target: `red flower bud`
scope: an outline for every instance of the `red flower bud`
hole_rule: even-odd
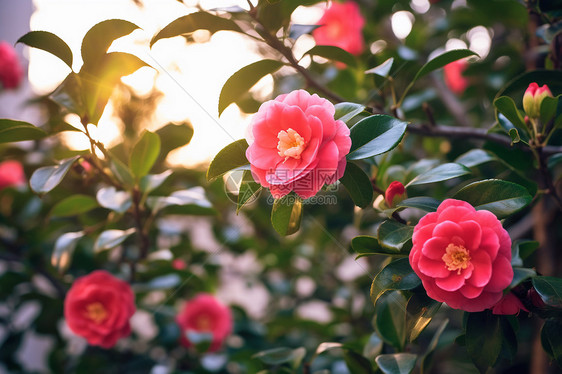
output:
[[[20,65],[17,54],[12,46],[5,42],[0,42],[0,85],[5,89],[11,89],[16,88],[20,85],[23,75],[23,71]]]
[[[513,293],[509,292],[508,294],[504,295],[502,299],[498,303],[494,305],[492,309],[492,313],[498,315],[515,315],[519,314],[520,310],[525,310],[523,311],[529,312],[522,303]]]
[[[406,193],[404,185],[398,181],[393,181],[386,190],[385,195],[385,200],[388,207],[393,207],[393,206],[406,198]]]
[[[538,118],[540,115],[540,107],[545,97],[553,97],[551,92],[547,85],[539,87],[537,83],[533,82],[528,87],[524,94],[523,99],[523,107],[527,115],[532,118]]]
[[[5,188],[14,186],[15,187],[20,186],[25,184],[26,182],[24,171],[22,166],[20,162],[13,160],[9,160],[0,163],[0,190]]]
[[[468,86],[468,80],[463,76],[463,72],[465,71],[468,66],[467,60],[458,60],[448,64],[444,66],[444,76],[445,82],[449,89],[454,93],[458,95],[462,94]]]

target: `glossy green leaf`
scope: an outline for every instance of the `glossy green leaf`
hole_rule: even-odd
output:
[[[562,308],[562,279],[554,277],[546,276],[534,277],[532,281],[537,292],[540,296],[544,303],[552,307],[558,308]]]
[[[519,239],[512,242],[512,260],[511,262],[513,266],[523,266],[523,260],[536,250],[539,246],[539,243],[537,241],[529,240],[523,240]]]
[[[423,356],[420,366],[421,366],[421,373],[428,373],[432,362],[433,355],[438,344],[440,338],[443,332],[447,326],[449,321],[448,319],[445,319],[436,331],[432,339],[427,347],[426,351]]]
[[[74,163],[81,156],[76,156],[62,161],[58,164],[59,165],[42,167],[36,170],[32,175],[30,179],[30,186],[33,191],[39,194],[47,193],[57,186],[62,180]]]
[[[58,104],[72,112],[78,114],[81,118],[85,113],[85,107],[82,92],[80,77],[77,73],[71,72],[65,79],[53,92],[49,97]]]
[[[116,157],[112,157],[110,163],[109,167],[112,172],[121,183],[125,186],[130,187],[134,185],[134,179],[128,167]]]
[[[502,113],[519,131],[527,132],[527,129],[522,115],[519,111],[515,103],[511,97],[503,96],[495,99],[493,104],[496,108],[498,112]]]
[[[56,217],[68,217],[85,213],[93,209],[98,206],[98,205],[95,199],[89,196],[85,195],[77,194],[78,195],[73,195],[61,201],[54,206],[50,213],[51,216]]]
[[[366,71],[365,70],[365,74],[375,74],[386,78],[389,74],[393,64],[394,60],[394,58],[390,58],[386,60],[386,61],[379,65]]]
[[[343,354],[345,363],[347,367],[351,373],[362,374],[372,374],[373,372],[372,366],[368,359],[367,359],[361,355],[350,349],[344,349]]]
[[[132,174],[137,178],[141,178],[150,172],[160,152],[161,142],[159,136],[155,133],[145,130],[141,137],[133,149],[130,157],[129,164]]]
[[[513,267],[514,275],[511,283],[509,287],[509,288],[513,288],[518,285],[525,280],[535,277],[537,275],[535,270],[533,269],[524,268],[518,267]]]
[[[262,188],[260,184],[255,182],[250,170],[244,170],[241,181],[238,195],[237,206],[237,214],[243,206],[248,203],[254,201],[257,197]]]
[[[292,192],[280,198],[275,200],[271,214],[271,221],[274,228],[279,234],[286,236],[297,232],[300,227],[303,212],[302,207],[302,200],[298,195]]]
[[[248,142],[244,139],[240,139],[228,145],[219,152],[211,162],[207,171],[207,180],[211,181],[229,171],[249,164],[249,163],[246,157],[246,150],[248,147]]]
[[[470,169],[463,165],[455,163],[447,163],[438,166],[430,170],[419,175],[409,182],[406,187],[417,185],[439,182],[455,178],[472,173],[471,172]]]
[[[317,45],[306,52],[305,55],[318,56],[331,60],[337,61],[353,67],[357,67],[357,62],[354,56],[348,52],[343,49],[339,47],[327,45]]]
[[[403,296],[397,292],[392,292],[382,297],[379,301],[375,309],[374,324],[377,332],[386,343],[391,345],[399,351],[402,351],[405,345],[406,336],[405,323],[405,308],[406,302]]]
[[[201,29],[208,30],[211,34],[223,30],[242,32],[242,31],[234,21],[228,19],[213,15],[207,12],[195,12],[181,17],[173,21],[156,34],[151,40],[150,45],[152,47],[154,43],[161,39],[174,37],[189,34]]]
[[[353,163],[347,161],[345,172],[340,181],[344,186],[350,195],[353,201],[358,207],[365,208],[371,204],[373,197],[373,189],[371,181],[365,172],[360,167]]]
[[[268,365],[278,365],[286,363],[292,363],[296,359],[302,356],[303,347],[295,349],[283,347],[279,347],[259,352],[251,357],[256,358]]]
[[[547,84],[552,92],[562,92],[562,71],[557,70],[537,69],[535,70],[526,72],[516,77],[510,81],[497,93],[496,97],[504,96],[513,97],[517,97],[517,93],[521,94],[528,88],[529,84],[535,82],[540,86],[546,84]]]
[[[500,316],[492,314],[490,310],[482,312],[468,313],[466,324],[466,346],[470,357],[481,373],[485,373],[489,367],[493,366],[497,360],[501,351],[502,345],[502,335],[500,323]]]
[[[110,52],[102,56],[98,64],[90,65],[84,65],[78,74],[80,78],[82,95],[84,99],[84,103],[89,123],[97,124],[114,89],[122,77],[133,73],[142,67],[149,66],[146,62],[131,54],[120,52]]]
[[[101,251],[113,248],[121,244],[131,235],[136,231],[135,228],[131,228],[127,230],[107,230],[102,232],[98,237],[95,242],[94,247],[94,252],[97,253]]]
[[[387,354],[379,355],[375,360],[380,370],[385,374],[408,374],[412,372],[415,366],[417,358],[417,355],[409,353],[398,353],[394,354]]]
[[[30,47],[31,47],[43,50],[52,54],[60,59],[72,70],[73,57],[72,52],[68,45],[64,41],[54,34],[46,31],[30,31],[18,39],[17,43],[22,43]]]
[[[129,34],[140,27],[128,21],[117,19],[108,19],[110,20],[105,20],[93,26],[86,34],[83,39],[81,49],[82,58],[85,64],[96,64],[100,63],[103,57],[114,40]]]
[[[368,340],[364,347],[363,352],[363,356],[369,360],[374,360],[376,356],[378,356],[382,351],[384,343],[383,341],[376,332],[375,332],[370,335]]]
[[[96,197],[99,204],[103,207],[117,212],[121,214],[125,212],[131,207],[132,203],[132,199],[130,193],[126,191],[117,191],[115,187],[111,186],[102,188],[97,192]]]
[[[412,226],[402,224],[393,220],[386,220],[378,227],[377,235],[381,246],[394,250],[404,252],[409,246],[405,244],[411,241],[414,227]]]
[[[179,124],[170,123],[162,127],[156,131],[161,140],[161,150],[159,159],[163,160],[170,151],[189,144],[193,136],[194,132],[192,125],[188,122],[184,122]]]
[[[358,255],[355,259],[362,257],[378,254],[389,255],[399,255],[404,256],[405,254],[401,253],[398,249],[394,248],[382,247],[379,243],[378,239],[375,237],[364,235],[358,236],[352,239],[351,244],[352,248]]]
[[[555,360],[556,364],[562,369],[562,321],[558,318],[548,318],[545,322],[541,330],[541,342],[544,349],[551,358]]]
[[[412,342],[418,337],[431,321],[440,308],[442,303],[429,298],[425,293],[414,293],[408,301],[406,308],[406,328],[408,341]]]
[[[430,197],[414,197],[405,199],[397,204],[397,207],[414,208],[420,209],[428,212],[432,212],[436,211],[438,207],[441,203],[441,201]]]
[[[420,285],[421,281],[412,269],[407,258],[404,258],[393,261],[377,274],[372,283],[370,291],[370,295],[372,302],[376,305],[378,300],[385,292],[393,290],[410,290]]]
[[[0,119],[0,143],[19,142],[17,141],[36,140],[41,139],[48,135],[47,133],[41,129],[31,124],[26,122],[7,119]]]
[[[219,117],[230,104],[234,103],[240,99],[244,93],[248,92],[260,79],[267,75],[275,72],[283,66],[283,62],[275,60],[263,59],[242,68],[233,74],[225,83],[221,90],[219,98],[218,113],[219,111]]]
[[[172,170],[167,170],[159,174],[149,174],[142,177],[139,184],[140,190],[144,193],[149,193],[162,185],[166,180],[172,173]]]
[[[550,96],[545,97],[541,103],[540,108],[540,118],[541,122],[545,125],[557,114],[557,109],[559,105],[559,100],[562,95],[555,97],[548,97]]]
[[[72,232],[66,233],[62,235],[56,240],[51,258],[51,265],[55,268],[61,273],[64,273],[69,267],[71,263],[73,254],[78,242],[85,234],[82,230],[79,232]]]
[[[500,220],[516,212],[526,206],[531,202],[532,198],[527,191],[527,189],[517,184],[497,179],[490,179],[472,183],[464,187],[455,194],[453,198],[466,201],[479,210],[488,210],[495,214]]]
[[[491,161],[497,160],[495,156],[489,152],[481,149],[473,149],[465,153],[455,159],[455,163],[461,164],[469,168]]]
[[[155,213],[165,208],[173,206],[186,206],[190,207],[192,206],[204,209],[195,209],[190,212],[183,209],[178,209],[178,214],[191,214],[199,212],[205,212],[207,215],[212,205],[205,195],[205,191],[202,187],[198,186],[187,189],[175,191],[168,196],[158,197],[149,197],[147,200],[147,204],[153,211]]]
[[[523,130],[518,129],[514,124],[505,117],[502,113],[497,113],[497,119],[500,126],[510,137],[512,142],[512,145],[521,141],[528,145],[529,137],[527,131],[523,129]]]
[[[342,102],[334,105],[335,107],[335,112],[334,117],[336,120],[340,120],[346,123],[354,117],[361,113],[365,110],[365,106],[360,104],[348,102]]]
[[[354,160],[363,159],[387,152],[397,146],[400,142],[406,130],[407,123],[386,115],[373,115],[360,121],[351,128],[350,135],[352,141],[352,145],[349,153],[346,158],[349,160]]]

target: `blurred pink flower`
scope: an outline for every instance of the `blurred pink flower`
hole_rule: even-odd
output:
[[[504,289],[508,287],[513,278],[513,270],[511,264],[511,240],[508,234],[494,214],[485,210],[476,211],[468,202],[451,199],[447,199],[441,203],[436,212],[429,213],[423,217],[415,227],[412,239],[413,245],[409,258],[412,268],[420,278],[429,297],[441,302],[446,302],[450,307],[470,312],[482,311],[492,307],[502,298]]]
[[[7,187],[18,186],[24,185],[26,182],[24,171],[21,163],[15,160],[8,160],[0,163],[0,190],[1,190]]]
[[[359,6],[354,1],[349,1],[341,3],[333,2],[331,6],[327,8],[323,16],[317,23],[321,26],[313,31],[313,36],[317,45],[327,45],[336,46],[341,48],[352,54],[357,55],[363,51],[364,45],[362,31],[365,21],[360,12]]]
[[[509,292],[495,305],[494,305],[492,309],[492,313],[498,315],[515,315],[519,314],[520,310],[525,310],[523,311],[529,312],[524,306],[520,300],[511,292]]]
[[[467,60],[458,60],[448,64],[444,66],[444,78],[446,84],[452,92],[458,95],[462,94],[467,88],[469,83],[467,79],[463,76],[463,72],[465,71],[468,66]]]
[[[393,207],[399,202],[406,198],[406,193],[404,185],[398,181],[393,181],[385,191],[385,200],[388,207]]]
[[[113,347],[120,338],[127,336],[131,333],[129,321],[136,309],[134,293],[128,283],[119,279],[108,272],[103,270],[98,270],[79,278],[73,283],[64,300],[64,313],[68,326],[74,333],[83,337],[92,345],[100,346],[107,349]]]
[[[182,344],[188,347],[192,345],[188,338],[187,333],[190,332],[203,333],[207,332],[212,334],[212,342],[209,348],[210,351],[217,351],[221,346],[224,341],[232,331],[233,324],[231,312],[229,308],[221,303],[213,296],[209,294],[201,293],[194,298],[186,302],[180,312],[176,317],[176,321],[181,329],[181,340]]]
[[[188,267],[187,266],[184,260],[180,259],[174,259],[172,262],[172,267],[176,270],[184,270]]]
[[[293,191],[305,199],[315,195],[325,184],[332,184],[342,177],[346,166],[346,157],[351,147],[350,130],[343,121],[334,120],[335,108],[329,101],[302,90],[297,90],[262,104],[250,125],[248,137],[249,147],[246,152],[254,179],[264,187],[269,187],[274,198],[279,198]]]
[[[12,46],[6,42],[0,42],[0,83],[4,89],[10,89],[17,88],[21,82],[23,75],[23,71],[20,65],[17,54]]]

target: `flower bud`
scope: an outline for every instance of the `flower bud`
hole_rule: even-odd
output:
[[[523,107],[527,115],[531,118],[536,118],[540,117],[540,108],[541,104],[545,97],[553,97],[551,92],[547,85],[539,87],[537,83],[533,82],[528,87],[523,97]]]
[[[518,315],[521,310],[529,312],[524,306],[520,300],[511,292],[510,292],[503,296],[503,297],[499,302],[494,305],[492,309],[492,313],[496,315]]]
[[[0,43],[0,89],[15,89],[20,85],[23,78],[23,71],[17,55],[13,47],[6,42],[2,41]]]
[[[398,181],[393,181],[386,190],[385,195],[385,200],[388,207],[392,207],[406,198],[406,193],[404,185]]]

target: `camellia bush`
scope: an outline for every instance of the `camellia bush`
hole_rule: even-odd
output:
[[[188,45],[195,31],[239,33],[258,46],[264,58],[237,71],[223,85],[218,102],[219,116],[232,103],[251,116],[247,135],[220,150],[206,170],[169,167],[165,159],[172,150],[188,145],[194,132],[190,123],[170,123],[148,132],[137,114],[155,103],[130,93],[124,100],[122,78],[150,64],[129,53],[107,51],[113,42],[139,28],[127,20],[112,19],[96,24],[82,39],[80,71],[73,71],[73,54],[63,39],[47,31],[30,31],[17,42],[52,53],[72,70],[51,94],[32,100],[47,113],[43,124],[0,118],[0,327],[0,371],[26,372],[25,346],[40,338],[48,341],[43,372],[156,373],[556,373],[562,370],[562,53],[562,8],[559,1],[476,0],[460,1],[327,1],[258,0],[241,7],[200,10],[174,20],[153,36],[149,47],[166,38],[183,37]],[[91,135],[109,101],[121,104],[120,116],[124,126],[122,143],[109,148]],[[22,71],[10,44],[0,44],[0,83],[6,94],[20,84]],[[73,151],[59,141],[60,132],[80,132],[90,140],[89,150]],[[302,7],[318,7],[324,14],[315,24],[295,24],[292,15]],[[267,75],[274,76],[271,100],[260,100],[251,88]],[[408,18],[411,31],[402,36],[390,31],[399,16]],[[66,123],[68,113],[80,117],[81,128]],[[479,32],[490,45],[483,49],[475,41]],[[471,47],[450,48],[451,39]],[[315,41],[307,51],[302,40]]]

